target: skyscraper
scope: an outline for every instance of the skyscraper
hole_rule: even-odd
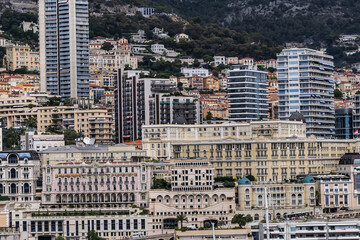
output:
[[[134,141],[142,137],[142,125],[161,124],[200,124],[202,120],[201,109],[201,105],[196,98],[189,96],[173,96],[176,89],[176,84],[167,79],[149,78],[140,78],[141,70],[128,70],[124,71],[120,69],[118,70],[117,87],[115,91],[115,137],[116,143],[122,143],[128,141]]]
[[[258,70],[256,65],[233,65],[229,71],[228,83],[229,101],[229,119],[235,121],[244,121],[248,122],[250,121],[262,119],[264,120],[268,118],[267,89],[266,76],[266,72]]]
[[[312,135],[323,138],[330,138],[334,136],[335,127],[334,94],[334,82],[332,77],[333,67],[333,57],[321,51],[303,48],[284,49],[278,56],[277,60],[278,62],[278,92],[279,106],[279,120],[287,120],[293,112],[300,112],[305,118],[307,126],[307,136]]]
[[[59,95],[63,98],[80,98],[89,96],[89,45],[88,0],[39,0],[39,28],[40,50],[40,68],[41,90]]]

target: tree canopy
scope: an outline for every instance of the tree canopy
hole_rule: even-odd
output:
[[[335,89],[334,92],[334,97],[337,99],[343,99],[343,94],[340,89]]]
[[[241,228],[247,224],[245,223],[251,222],[253,221],[253,217],[252,219],[251,215],[246,215],[246,216],[243,214],[235,214],[231,221],[231,223],[235,224],[235,223],[239,225],[240,229]]]
[[[94,230],[90,230],[87,235],[87,240],[106,240],[103,238],[99,237],[97,232]]]

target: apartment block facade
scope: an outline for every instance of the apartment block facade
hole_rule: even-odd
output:
[[[235,65],[230,68],[228,77],[229,109],[229,119],[233,121],[242,121],[247,122],[257,120],[266,120],[268,117],[267,90],[266,75],[268,73],[258,70],[256,65]]]
[[[109,114],[107,110],[100,109],[80,110],[72,106],[42,107],[35,107],[31,108],[26,105],[23,108],[17,108],[5,107],[0,110],[3,126],[10,128],[10,127],[19,128],[23,127],[24,120],[28,118],[36,118],[37,122],[37,129],[42,132],[45,132],[47,128],[52,125],[60,126],[63,128],[72,128],[76,131],[82,133],[84,137],[94,138],[99,143],[106,143],[113,142],[113,117]]]
[[[90,205],[120,207],[129,207],[134,204],[143,207],[147,207],[149,202],[148,192],[151,186],[152,172],[152,168],[151,163],[140,162],[144,157],[143,151],[138,150],[131,146],[121,145],[116,145],[112,146],[78,146],[51,148],[43,152],[43,158],[48,163],[43,165],[43,179],[42,204],[50,206],[63,205],[75,205],[84,207]],[[61,157],[65,155],[65,159]]]
[[[353,106],[354,104],[353,111],[353,130],[356,131],[356,130],[360,131],[360,94],[355,94],[353,101]],[[356,134],[355,137],[358,137]]]
[[[223,221],[227,224],[230,223],[235,211],[235,192],[233,188],[214,188],[214,169],[208,161],[189,160],[185,161],[175,161],[170,164],[170,175],[171,190],[161,189],[153,189],[149,192],[150,200],[149,210],[153,215],[155,221],[149,223],[149,227],[155,230],[154,234],[164,231],[172,232],[178,225],[176,219],[177,215],[182,214],[186,215],[188,219],[187,225],[192,225],[198,227],[204,227],[207,221],[209,224],[212,220]]]
[[[359,234],[360,233],[359,226],[359,222],[354,220],[346,220],[330,221],[328,222],[324,220],[312,220],[308,221],[295,221],[275,223],[271,223],[269,227],[269,239],[351,239],[358,240],[360,239]],[[258,230],[259,235],[258,239],[261,240],[267,239],[266,232],[266,225],[260,222]]]
[[[287,120],[295,112],[300,112],[305,118],[307,126],[307,136],[314,135],[321,138],[331,138],[335,135],[334,98],[334,81],[332,76],[334,65],[332,56],[328,55],[321,51],[303,48],[294,48],[290,49],[284,49],[277,57],[278,64],[277,69],[279,109],[279,120]]]
[[[16,151],[6,152],[0,152],[0,195],[9,197],[11,201],[16,202],[31,202],[40,199],[40,195],[37,195],[38,182],[40,179],[40,158],[37,152],[33,151]]]
[[[40,65],[39,52],[33,51],[29,48],[31,47],[27,45],[12,45],[6,47],[6,54],[4,57],[4,66],[5,64],[7,70],[10,71],[14,71],[18,69],[25,68],[29,71],[39,71],[40,69]]]
[[[168,79],[140,78],[140,71],[125,71],[119,70],[117,88],[115,91],[115,135],[117,143],[128,141],[134,141],[142,136],[142,126],[152,124],[185,123],[201,123],[201,104],[193,97],[176,96],[172,95],[176,88],[176,84]]]
[[[39,30],[40,52],[40,65],[41,91],[53,93],[59,95],[63,98],[80,98],[89,96],[89,25],[88,20],[89,16],[88,9],[88,0],[82,0],[56,1],[52,0],[39,0]]]
[[[264,188],[267,188],[270,219],[279,219],[283,218],[288,214],[295,213],[302,213],[311,215],[315,215],[316,199],[316,184],[314,178],[308,176],[301,181],[291,183],[289,182],[251,182],[245,177],[239,180],[236,189],[236,195],[237,211],[245,215],[251,215],[255,221],[262,220],[264,219],[265,197],[265,192]]]
[[[287,121],[259,121],[246,124],[224,124],[202,125],[156,125],[143,127],[143,149],[148,152],[149,156],[155,158],[182,159],[205,159],[210,161],[215,169],[215,176],[229,176],[240,178],[245,175],[253,175],[260,181],[281,181],[287,179],[294,179],[299,175],[305,175],[311,173],[325,174],[337,170],[338,160],[344,153],[358,151],[359,143],[355,140],[317,139],[313,137],[306,138],[306,125],[301,122]]]
[[[11,211],[14,216],[11,220],[11,224],[18,227],[21,240],[44,239],[54,239],[58,236],[68,239],[73,239],[86,240],[88,232],[92,230],[96,231],[100,237],[110,240],[122,240],[128,239],[135,233],[142,232],[146,237],[148,229],[148,215],[138,215],[133,211],[123,209],[117,211],[114,215],[114,209],[98,208],[94,208],[90,210],[86,208],[74,209],[71,210],[72,214],[66,214],[63,209],[41,210],[37,210],[29,208],[21,208],[16,211]]]

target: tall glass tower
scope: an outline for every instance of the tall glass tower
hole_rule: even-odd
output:
[[[89,25],[88,21],[89,17],[87,0],[39,0],[39,28],[40,50],[40,72],[41,90],[59,95],[63,98],[80,98],[89,96]]]
[[[229,119],[233,121],[239,121],[248,122],[256,120],[265,120],[268,118],[267,87],[266,78],[267,72],[258,70],[256,65],[233,65],[229,71],[228,81],[229,103]]]
[[[330,138],[334,137],[335,130],[334,91],[334,82],[332,76],[334,65],[332,56],[328,55],[321,51],[303,48],[294,48],[290,49],[285,49],[277,56],[278,65],[277,72],[278,78],[279,120],[285,120],[289,119],[290,115],[295,112],[299,112],[305,117],[307,128],[307,136],[314,135],[320,138]]]

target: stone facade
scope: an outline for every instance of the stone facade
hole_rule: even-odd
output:
[[[0,152],[0,195],[9,197],[11,201],[17,202],[30,201],[34,201],[40,198],[36,195],[36,190],[40,176],[40,159],[38,154],[34,151],[15,151],[11,152]]]

